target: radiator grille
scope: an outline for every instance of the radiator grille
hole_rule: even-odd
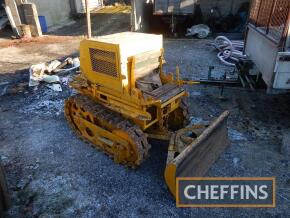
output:
[[[91,62],[92,70],[99,73],[114,77],[118,77],[117,69],[116,64],[116,56],[114,52],[100,50],[100,49],[89,48]]]

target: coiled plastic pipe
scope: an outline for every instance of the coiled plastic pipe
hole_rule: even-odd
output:
[[[214,46],[219,50],[219,52],[217,56],[219,60],[223,63],[228,66],[235,66],[235,63],[242,59],[246,59],[248,57],[247,56],[243,54],[244,44],[244,42],[242,41],[237,40],[233,41],[229,40],[227,37],[223,36],[218,36],[215,40],[214,42]]]

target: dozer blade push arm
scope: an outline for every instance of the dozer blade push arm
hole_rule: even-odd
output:
[[[165,178],[167,185],[174,196],[176,196],[176,178],[181,177],[200,177],[204,176],[209,169],[216,160],[229,144],[227,126],[227,120],[229,115],[229,111],[226,111],[208,127],[195,139],[191,141],[190,145],[181,146],[181,141],[185,142],[183,143],[190,142],[189,138],[181,134],[187,132],[190,128],[178,131],[172,135],[170,142],[168,154],[167,165],[165,171]],[[196,127],[192,127],[193,130]]]

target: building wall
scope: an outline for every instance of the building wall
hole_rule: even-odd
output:
[[[28,2],[35,3],[38,11],[38,15],[41,16],[45,16],[48,27],[54,26],[60,24],[62,24],[69,20],[69,19],[71,15],[71,10],[69,0],[28,0]]]
[[[230,13],[236,14],[240,7],[242,3],[251,1],[249,0],[198,0],[197,3],[199,3],[201,6],[202,11],[205,17],[209,15],[210,13],[211,8],[216,7],[218,7],[223,15],[225,16],[229,14]]]
[[[285,50],[289,52],[290,52],[290,23],[289,21],[288,34],[287,41],[286,42],[286,46]]]
[[[242,3],[249,2],[252,0],[196,0],[196,4],[200,4],[204,19],[207,19],[211,12],[211,8],[217,7],[220,11],[223,17],[224,16],[225,16],[229,14],[229,13],[236,14],[239,9],[240,8]],[[148,25],[148,20],[145,18],[148,17],[146,13],[150,13],[147,8],[148,3],[154,2],[154,0],[131,0],[132,10],[132,29],[135,31],[146,31],[146,29]]]

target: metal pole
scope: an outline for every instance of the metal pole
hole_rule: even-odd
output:
[[[86,9],[87,25],[87,37],[90,38],[91,38],[92,34],[91,33],[91,20],[90,13],[89,0],[85,0]]]

